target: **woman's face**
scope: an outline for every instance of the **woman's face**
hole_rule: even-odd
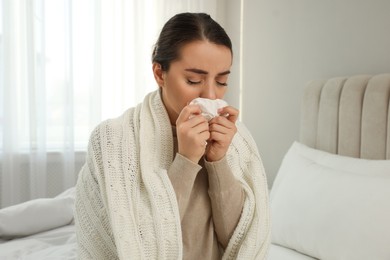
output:
[[[199,97],[211,99],[222,99],[227,89],[227,83],[232,61],[232,57],[230,49],[226,46],[214,44],[207,41],[195,41],[184,45],[181,49],[179,59],[171,63],[168,71],[162,72],[160,64],[153,64],[153,69],[156,80],[158,84],[162,89],[162,96],[163,102],[167,110],[172,125],[175,125],[178,117],[182,109],[194,99]]]

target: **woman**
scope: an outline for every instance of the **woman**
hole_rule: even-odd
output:
[[[183,13],[174,16],[166,23],[162,30],[152,55],[153,71],[159,90],[149,94],[141,104],[126,111],[121,117],[103,122],[92,132],[89,144],[87,161],[80,173],[77,185],[75,216],[80,258],[103,259],[265,259],[270,239],[268,192],[264,171],[255,143],[247,130],[237,120],[238,110],[228,105],[218,111],[219,115],[208,121],[201,113],[200,106],[189,104],[194,98],[222,99],[227,89],[227,82],[232,62],[232,50],[231,41],[222,27],[206,14]]]

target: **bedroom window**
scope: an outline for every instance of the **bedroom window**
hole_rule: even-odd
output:
[[[142,101],[144,96],[157,88],[151,70],[151,52],[161,26],[175,13],[188,11],[206,12],[215,17],[216,13],[217,0],[184,1],[180,0],[51,0],[0,0],[0,208],[38,197],[51,197],[74,185],[81,166],[85,160],[85,152],[90,133],[97,124],[106,119],[119,116],[127,109]]]
[[[16,148],[18,152],[36,150],[40,144],[53,151],[68,149],[85,150],[89,134],[93,127],[105,118],[117,116],[128,107],[133,106],[148,92],[156,88],[151,72],[149,57],[158,27],[153,15],[147,17],[145,13],[154,11],[150,1],[140,4],[136,1],[125,1],[91,0],[81,1],[59,0],[13,1],[1,0],[1,20],[4,24],[1,34],[1,96],[2,100],[1,115],[2,150],[4,146]]]

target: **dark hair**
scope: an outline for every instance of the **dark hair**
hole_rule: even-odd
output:
[[[168,71],[172,61],[179,59],[179,52],[182,46],[188,43],[199,40],[207,40],[218,45],[223,45],[229,48],[233,55],[231,40],[223,28],[207,14],[203,13],[182,13],[177,14],[167,21],[163,28],[155,45],[152,55],[152,61],[160,64],[163,71]]]

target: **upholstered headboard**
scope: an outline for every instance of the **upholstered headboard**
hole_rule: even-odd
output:
[[[390,159],[390,74],[382,74],[374,76],[366,75],[360,75],[348,77],[341,77],[324,80],[316,80],[309,83],[305,89],[301,107],[300,141],[305,144],[311,147],[333,153],[353,157],[371,159]]]

